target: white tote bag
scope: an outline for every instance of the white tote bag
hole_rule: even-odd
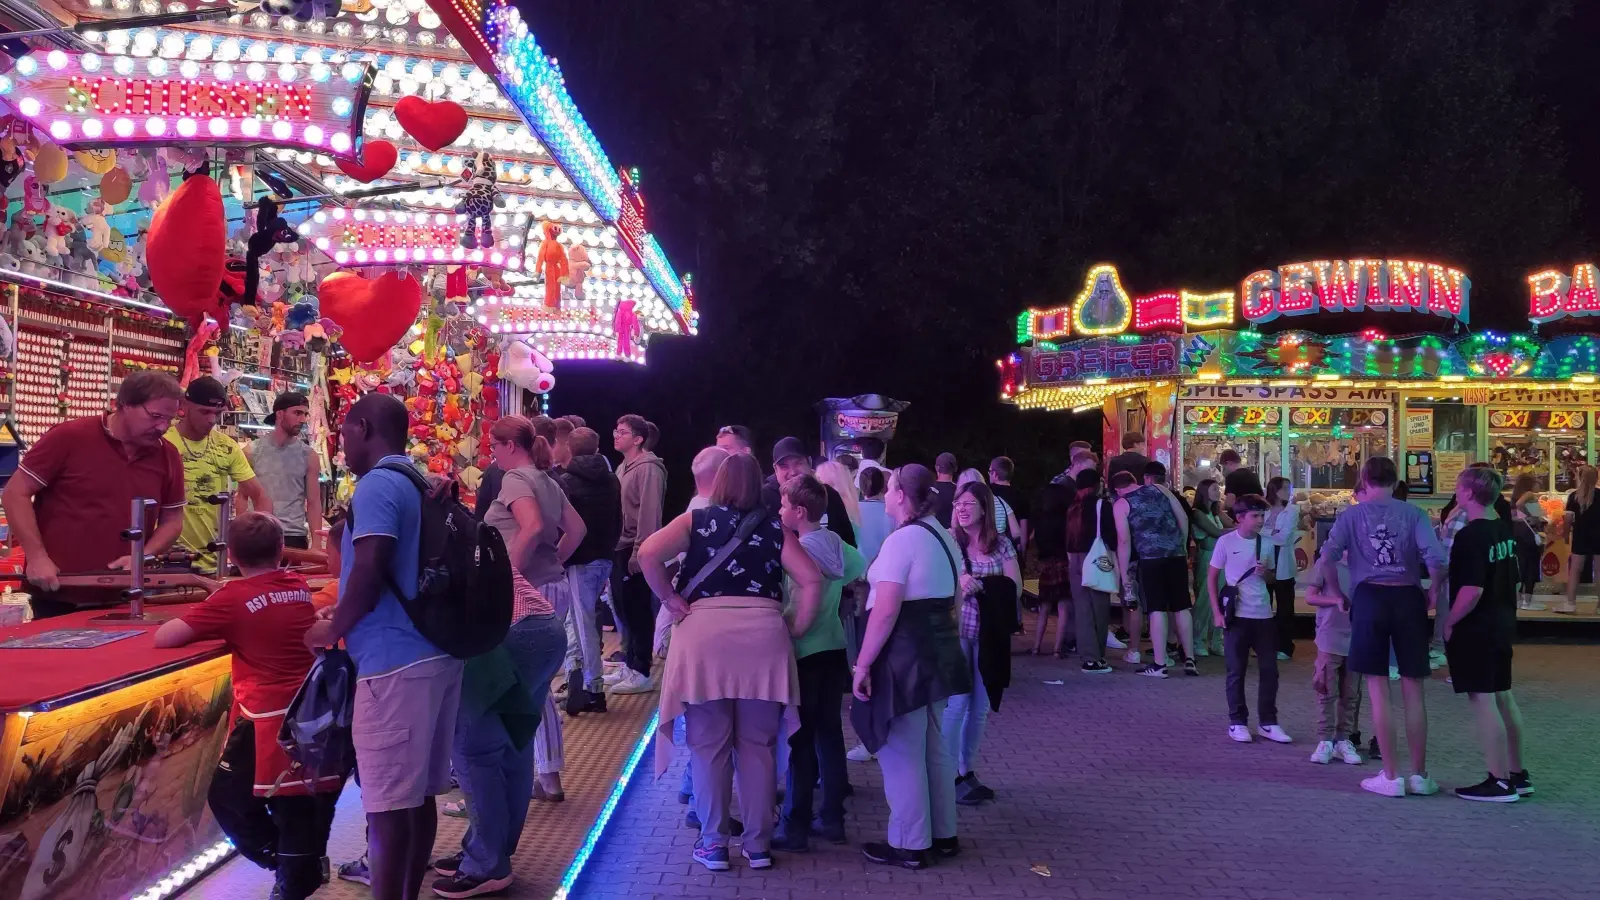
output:
[[[1097,535],[1089,550],[1084,563],[1082,575],[1082,585],[1091,589],[1112,594],[1118,593],[1119,585],[1115,559],[1108,550],[1099,529],[1102,501],[1097,500],[1095,512]]]

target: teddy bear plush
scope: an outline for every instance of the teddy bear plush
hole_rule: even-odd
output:
[[[51,204],[46,212],[44,231],[45,237],[45,253],[63,258],[68,252],[68,239],[77,228],[77,217],[73,212],[65,208]]]
[[[87,212],[79,222],[89,233],[87,245],[90,249],[98,252],[109,247],[111,243],[111,230],[105,215],[107,204],[101,199],[97,198],[90,201],[87,207]]]
[[[541,223],[542,238],[533,270],[544,277],[544,306],[553,309],[559,307],[560,301],[562,280],[569,275],[570,268],[567,253],[557,239],[561,229],[555,222],[545,221]]]

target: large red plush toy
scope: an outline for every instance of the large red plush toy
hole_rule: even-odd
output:
[[[221,323],[229,320],[226,302],[219,299],[219,286],[223,283],[226,258],[226,222],[220,186],[208,176],[197,175],[188,178],[155,210],[146,238],[146,264],[152,287],[165,304],[175,313],[196,326],[208,312]]]
[[[357,363],[369,364],[381,358],[401,339],[416,320],[422,304],[423,290],[420,282],[412,275],[390,272],[371,280],[349,271],[338,271],[322,280],[318,294],[322,314],[342,326],[344,332],[339,341]]]
[[[552,309],[559,308],[561,281],[569,272],[569,263],[564,249],[556,239],[560,231],[559,226],[549,221],[543,221],[541,225],[543,236],[536,261],[535,271],[543,274],[545,290],[545,306]]]

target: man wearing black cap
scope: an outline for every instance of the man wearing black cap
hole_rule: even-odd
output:
[[[810,456],[797,438],[785,437],[777,442],[773,450],[774,475],[768,478],[763,486],[762,495],[763,502],[770,515],[776,517],[780,513],[782,485],[793,478],[807,474],[814,474]],[[856,538],[847,510],[840,495],[831,487],[823,485],[827,495],[827,507],[823,523],[824,527],[838,535],[846,543],[855,546]]]
[[[238,494],[257,512],[273,513],[273,506],[239,445],[228,435],[215,429],[228,404],[227,388],[210,376],[199,376],[189,383],[181,403],[181,417],[164,436],[178,451],[183,463],[187,503],[178,544],[196,555],[196,566],[202,570],[215,566],[215,555],[206,548],[215,537],[217,528],[217,508],[205,499],[236,485]],[[243,512],[237,505],[233,512]]]
[[[284,392],[276,397],[272,412],[264,421],[274,429],[245,446],[246,456],[267,494],[283,529],[285,546],[301,549],[314,549],[322,528],[321,490],[319,486],[320,466],[318,455],[301,436],[304,425],[310,416],[309,398],[302,392]]]

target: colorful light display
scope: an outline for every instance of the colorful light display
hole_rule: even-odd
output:
[[[345,63],[336,71],[328,65],[298,66],[287,62],[270,68],[262,62],[171,63],[164,57],[103,56],[95,53],[69,54],[57,50],[23,56],[9,75],[0,76],[0,97],[63,147],[104,147],[159,143],[198,138],[214,145],[286,146],[347,157],[358,140],[375,69],[371,64]]]
[[[1168,336],[1136,343],[1128,343],[1106,338],[1078,342],[1053,352],[1036,352],[1031,355],[1030,384],[1052,384],[1097,379],[1124,378],[1155,378],[1176,376],[1180,371],[1178,338]]]
[[[1303,315],[1321,312],[1353,312],[1361,310],[1426,313],[1468,321],[1470,281],[1463,271],[1437,264],[1402,260],[1355,259],[1346,261],[1320,261],[1293,263],[1249,274],[1241,283],[1241,313],[1252,322],[1266,322],[1283,315]]]
[[[1056,341],[1076,334],[1090,337],[1123,333],[1130,330],[1142,333],[1183,330],[1187,328],[1211,328],[1231,324],[1235,319],[1236,295],[1233,291],[1203,293],[1186,290],[1162,291],[1129,299],[1121,284],[1120,274],[1114,265],[1102,264],[1091,269],[1077,298],[1071,303],[1056,307],[1027,310],[1018,317],[1017,334],[1019,344],[1041,341]]]
[[[518,271],[522,269],[530,219],[522,214],[495,214],[496,233],[503,237],[499,247],[466,249],[459,244],[462,216],[454,213],[420,210],[349,209],[337,207],[317,211],[300,226],[300,234],[341,265],[369,266],[465,263],[480,267]]]
[[[1529,318],[1532,323],[1543,323],[1566,317],[1592,316],[1600,315],[1600,293],[1597,288],[1596,265],[1585,263],[1576,265],[1569,276],[1558,270],[1551,269],[1531,274],[1527,279],[1529,286]]]

